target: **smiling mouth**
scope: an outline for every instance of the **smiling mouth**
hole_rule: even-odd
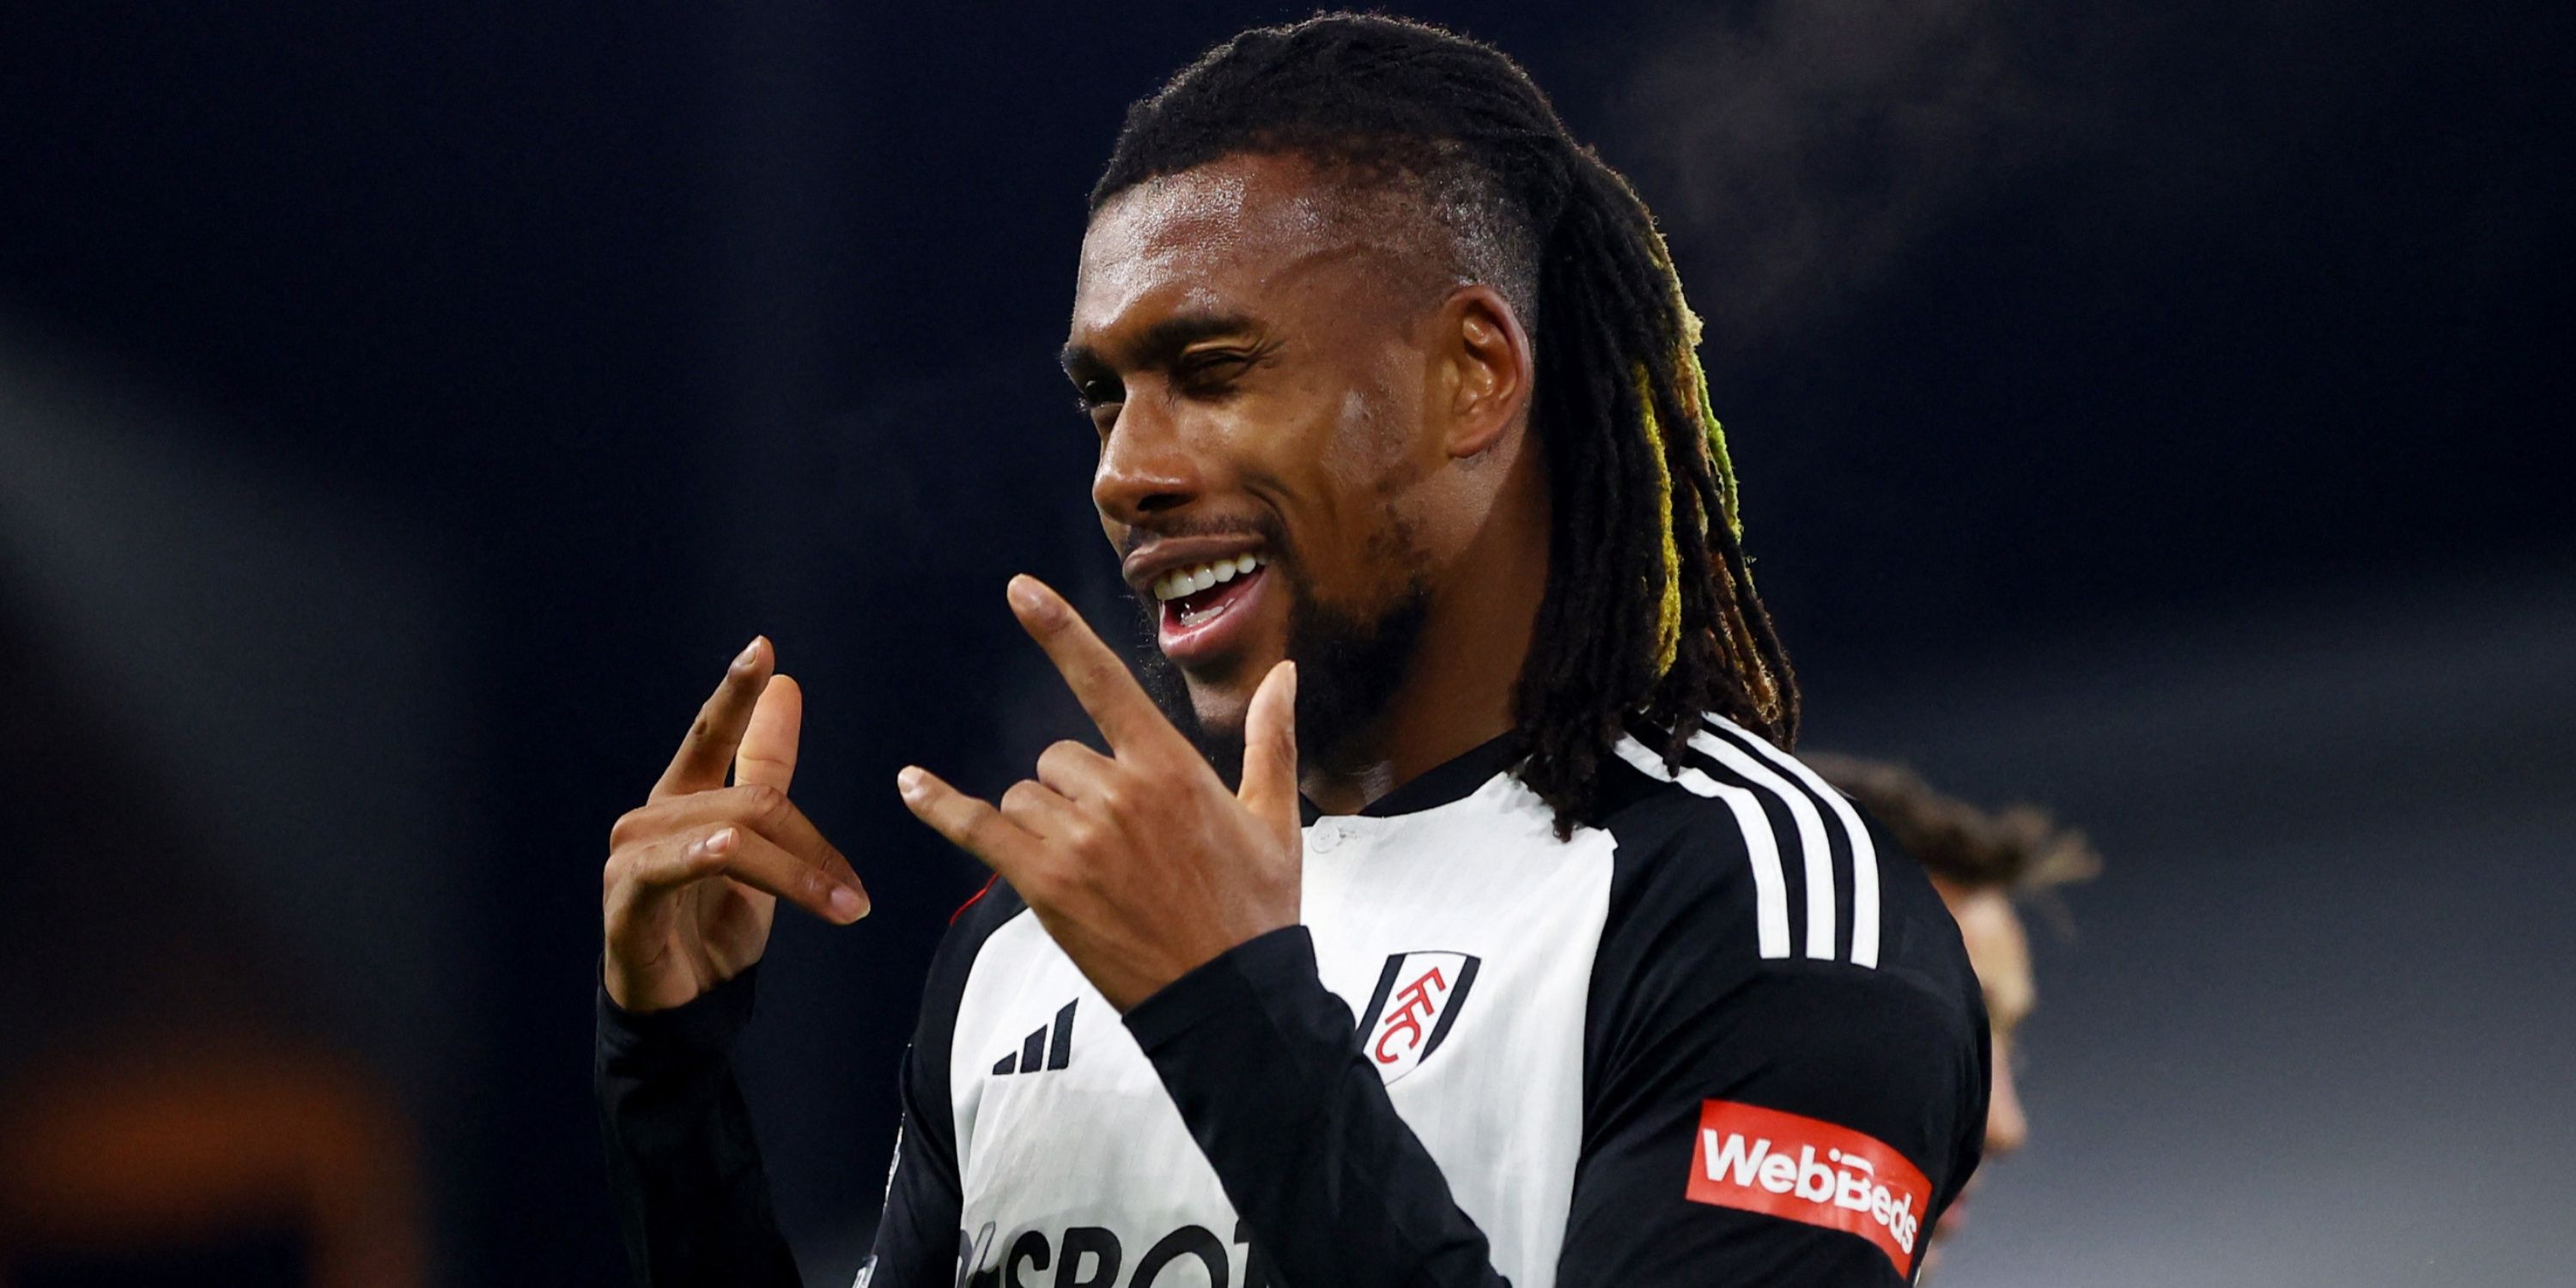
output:
[[[1151,589],[1161,605],[1165,623],[1188,629],[1202,624],[1223,612],[1252,582],[1264,565],[1258,556],[1247,554],[1173,570],[1157,579]]]
[[[1166,657],[1179,665],[1206,664],[1229,649],[1241,634],[1242,611],[1255,597],[1269,570],[1264,557],[1247,553],[1203,562],[1172,570],[1155,579],[1150,588],[1159,605],[1158,643]]]

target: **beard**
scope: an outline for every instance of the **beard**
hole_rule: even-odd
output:
[[[1333,765],[1348,759],[1406,679],[1415,659],[1430,605],[1430,587],[1417,577],[1386,608],[1365,619],[1318,604],[1292,570],[1273,564],[1272,575],[1286,574],[1292,604],[1286,657],[1299,667],[1295,717],[1300,762]],[[1139,669],[1145,688],[1175,726],[1201,750],[1230,789],[1239,787],[1245,740],[1243,727],[1213,728],[1201,721],[1182,672],[1150,642],[1159,630],[1160,603],[1139,601],[1147,619],[1147,642]]]

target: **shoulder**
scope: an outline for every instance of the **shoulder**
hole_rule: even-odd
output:
[[[1866,1079],[1901,1067],[1981,1069],[1986,1027],[1979,991],[1954,923],[1922,870],[1825,781],[1797,759],[1729,722],[1712,718],[1694,731],[1677,766],[1633,738],[1623,741],[1604,826],[1616,841],[1609,907],[1592,986],[1594,1073],[1614,1082],[1617,1063],[1645,1050],[1698,1049],[1701,1065],[1776,1062],[1792,1048]]]
[[[992,936],[1004,926],[1028,910],[1024,900],[998,875],[956,910],[932,957],[925,984],[914,1044],[917,1050],[944,1051],[954,1028],[955,1019],[977,959]]]
[[[952,995],[962,990],[975,959],[993,934],[1027,910],[1027,904],[1008,883],[996,875],[950,915],[949,925],[934,954],[930,972],[930,989],[935,993],[944,988]]]
[[[1807,766],[1735,725],[1713,719],[1694,731],[1677,766],[1634,739],[1623,742],[1603,826],[1616,840],[1609,913],[1594,966],[1586,1049],[1587,1129],[1597,1141],[1641,1129],[1673,1148],[1687,1148],[1701,1114],[1789,1114],[1865,1134],[1910,1158],[1945,1196],[1972,1168],[1985,1107],[1987,1047],[1983,1005],[1955,925],[1921,869]]]
[[[1612,805],[1601,823],[1616,841],[1610,926],[1604,937],[1689,931],[1704,953],[1703,966],[1724,963],[1746,970],[1801,964],[1837,964],[1905,980],[1942,997],[1974,996],[1975,988],[1955,927],[1924,873],[1848,800],[1796,757],[1722,718],[1708,717],[1691,735],[1677,765],[1633,737],[1622,739],[1606,794]]]

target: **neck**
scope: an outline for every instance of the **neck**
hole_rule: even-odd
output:
[[[1435,589],[1409,675],[1382,713],[1329,762],[1310,757],[1301,767],[1300,790],[1323,814],[1354,814],[1418,776],[1513,729],[1516,690],[1547,584],[1550,526],[1547,491],[1532,452],[1509,464],[1505,483],[1488,510],[1489,518],[1449,566],[1451,574]]]

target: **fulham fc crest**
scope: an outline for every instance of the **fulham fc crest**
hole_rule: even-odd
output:
[[[1415,951],[1389,955],[1361,1021],[1362,1054],[1380,1073],[1384,1082],[1391,1083],[1416,1068],[1442,1044],[1466,1001],[1478,969],[1478,957],[1450,951]]]

